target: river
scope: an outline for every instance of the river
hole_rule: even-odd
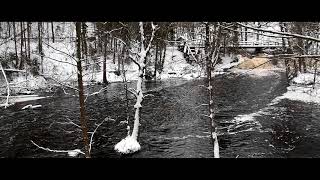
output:
[[[271,101],[276,97],[286,92],[286,81],[284,72],[277,72],[266,76],[254,76],[250,75],[236,76],[230,73],[217,76],[214,81],[214,104],[216,114],[215,118],[219,125],[219,131],[220,157],[225,158],[274,157],[278,158],[297,157],[320,157],[320,116],[319,105],[289,100],[285,99],[276,104],[270,105]],[[120,122],[126,120],[126,105],[124,88],[122,83],[113,83],[107,86],[106,91],[88,98],[86,104],[89,128],[91,132],[104,118],[109,117],[116,121],[107,121],[101,125],[95,134],[92,149],[92,157],[105,158],[213,158],[213,148],[209,134],[209,120],[203,115],[207,113],[207,107],[200,104],[207,103],[206,90],[199,86],[204,84],[204,79],[192,80],[171,79],[157,82],[145,82],[144,87],[152,96],[146,97],[142,103],[141,122],[139,137],[140,151],[131,155],[124,156],[120,155],[113,150],[115,144],[126,136],[126,125]],[[53,153],[39,149],[32,144],[31,140],[44,147],[60,150],[80,149],[83,147],[80,130],[76,126],[66,123],[70,120],[79,125],[78,115],[79,117],[78,99],[60,92],[52,94],[45,94],[53,97],[27,102],[21,102],[0,111],[0,157],[22,157],[26,158],[69,157],[63,153]],[[135,102],[134,97],[130,95],[129,107],[130,123],[132,123],[134,111],[133,106]],[[21,110],[26,104],[42,105],[42,108]],[[90,91],[97,91],[103,87],[95,85]],[[135,83],[130,83],[129,87],[134,87]]]

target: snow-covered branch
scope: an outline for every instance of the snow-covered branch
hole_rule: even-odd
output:
[[[209,106],[209,104],[203,104],[199,105],[195,107],[194,108],[194,109],[204,106]]]
[[[9,41],[14,39],[14,34],[12,35],[5,40],[5,41],[0,44],[0,46],[1,46],[6,43],[9,42]],[[27,29],[26,27],[24,30],[17,34],[16,33],[16,37],[21,36],[21,34],[25,32]]]
[[[141,68],[139,63],[137,62],[133,56],[129,54],[129,58],[139,67],[139,70]]]
[[[74,90],[77,91],[78,91],[80,90],[76,88],[65,84],[57,80],[52,77],[45,76],[44,74],[39,74],[45,78],[47,78],[51,79],[61,85]]]
[[[261,56],[261,58],[272,58],[277,57],[281,58],[279,57],[284,58],[320,58],[320,55],[304,55],[288,54],[279,54],[277,55],[273,55]]]
[[[288,36],[299,38],[310,40],[318,42],[320,42],[320,39],[309,36],[307,36],[299,34],[284,32],[276,31],[272,30],[268,30],[260,28],[257,28],[250,26],[237,22],[238,25],[251,29],[258,31],[266,32],[276,34]]]
[[[143,98],[150,97],[148,96],[153,97],[155,96],[152,94],[147,94],[143,96]]]
[[[116,31],[121,30],[124,28],[122,27],[114,29],[113,29],[109,31],[98,31],[101,33],[112,35],[112,32]]]
[[[93,137],[98,128],[107,120],[109,119],[105,118],[101,123],[99,123],[91,135],[89,147],[89,153],[91,153],[91,148],[92,150],[91,146],[92,148]]]
[[[49,47],[50,47],[55,50],[61,53],[66,55],[67,56],[71,58],[77,62],[78,60],[69,54],[56,48],[55,48],[44,41],[41,42],[45,44]]]
[[[158,28],[158,26],[153,24],[153,22],[151,22],[152,30],[151,39],[150,37],[149,43],[146,49],[146,53],[147,52],[149,51],[153,40],[155,35],[155,33]]]
[[[69,156],[74,157],[78,155],[78,154],[82,154],[84,155],[86,154],[79,149],[69,150],[54,150],[40,146],[31,140],[31,143],[40,149],[51,152],[60,153],[67,153]]]
[[[62,122],[58,122],[56,123],[63,124],[70,124],[75,126],[79,128],[81,128],[81,126],[73,122],[71,119],[67,118],[68,120],[68,122],[60,123]]]
[[[127,88],[126,90],[136,96],[137,96],[137,94],[135,90],[131,88]]]
[[[101,88],[99,91],[89,94],[89,92],[86,96],[85,100],[84,100],[86,103],[87,98],[90,96],[96,95],[106,90],[107,88],[108,87],[105,87]]]
[[[292,38],[292,36],[276,36],[272,35],[264,34],[258,32],[250,31],[242,31],[233,29],[229,27],[228,27],[218,24],[218,26],[220,26],[222,28],[227,29],[234,32],[245,33],[257,34],[263,36],[269,37],[280,38]]]
[[[44,58],[48,58],[49,59],[57,62],[69,64],[73,66],[76,66],[76,64],[73,64],[69,62],[65,61],[61,61],[51,57],[44,55],[43,56]],[[34,54],[41,55],[37,53],[36,53]]]
[[[139,22],[140,31],[141,45],[141,51],[144,51],[145,49],[144,42],[145,38],[144,35],[144,31],[143,22]]]

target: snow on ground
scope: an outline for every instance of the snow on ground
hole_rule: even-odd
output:
[[[248,75],[255,78],[259,78],[267,76],[279,76],[279,72],[278,74],[277,71],[282,71],[284,70],[280,68],[264,69],[249,69],[245,70],[245,69],[234,68],[229,71],[237,74],[243,74]]]
[[[197,78],[201,76],[201,68],[200,66],[196,64],[192,65],[188,63],[187,62],[183,56],[183,53],[178,50],[177,47],[167,47],[166,54],[163,67],[163,71],[160,75],[160,79],[176,78],[179,77],[179,78],[192,79]]]
[[[28,85],[30,90],[44,88],[49,84],[44,81],[52,78],[61,82],[62,83],[72,83],[77,81],[77,73],[75,53],[75,44],[65,40],[60,42],[56,41],[55,43],[50,42],[49,46],[45,43],[43,44],[44,58],[43,65],[45,80],[41,77],[35,77],[28,75]],[[157,78],[163,80],[170,78],[175,78],[194,79],[205,76],[205,70],[206,69],[195,63],[189,65],[183,56],[183,53],[178,50],[177,47],[167,47],[166,54],[164,62],[163,71],[161,74],[157,74]],[[96,57],[95,62],[99,62],[94,69],[92,65],[87,68],[83,67],[83,79],[85,86],[91,82],[102,82],[102,65],[103,57]],[[228,70],[244,62],[244,58],[239,55],[237,57],[233,56],[223,56],[221,63],[217,64],[213,73],[213,77],[215,75],[224,74],[226,70]],[[108,82],[123,82],[123,75],[116,75],[116,71],[118,70],[118,62],[113,63],[113,58],[111,54],[106,59],[107,77]],[[138,71],[138,67],[132,62],[128,63],[125,63],[126,78],[129,82],[137,79]],[[31,42],[31,48],[32,50],[31,59],[37,58],[40,64],[40,57],[37,53],[37,42]],[[14,52],[14,43],[12,42],[7,44],[4,50],[5,45],[1,47],[2,52]],[[19,77],[13,81],[15,83],[20,83],[24,81],[25,77]],[[260,70],[259,75],[269,75],[266,70],[263,74]],[[256,70],[250,73],[254,73],[257,74]],[[237,58],[237,63],[233,60]],[[240,72],[241,70],[235,71],[233,72]],[[54,83],[59,84],[59,83],[51,81]]]
[[[239,132],[247,131],[251,131],[256,130],[261,131],[261,125],[257,120],[256,122],[256,117],[264,115],[270,115],[269,110],[275,105],[279,103],[282,99],[286,99],[305,102],[310,103],[320,103],[320,77],[316,79],[316,84],[313,90],[313,85],[309,85],[313,82],[314,75],[311,73],[299,73],[298,76],[293,79],[291,83],[287,88],[287,92],[279,96],[274,99],[268,104],[263,108],[258,111],[248,114],[243,114],[236,116],[232,121],[231,119],[232,124],[227,127],[227,132],[230,134],[236,134],[232,132],[232,131],[240,127],[250,125],[247,129],[241,131]],[[269,71],[271,70],[266,70]]]
[[[311,73],[299,73],[292,81],[288,87],[287,88],[287,92],[280,96],[275,99],[274,102],[275,103],[279,102],[282,99],[288,99],[292,100],[301,101],[309,103],[319,103],[320,105],[320,86],[319,81],[320,83],[320,77],[316,77],[316,81],[315,85],[312,85],[314,77],[315,76]]]
[[[76,65],[75,50],[75,45],[76,44],[63,41],[61,42],[52,43],[48,44],[51,46],[48,46],[44,44],[43,47],[44,55],[45,53],[43,65],[44,70],[43,71],[45,76],[51,77],[57,79],[62,82],[69,81],[71,80],[76,81],[77,75],[76,77],[77,71]],[[39,57],[38,55],[38,59],[40,59]]]
[[[221,59],[222,59],[222,63],[216,65],[215,69],[217,69],[215,70],[219,72],[223,71],[222,72],[227,69],[229,69],[238,65],[244,61],[243,57],[242,59],[240,54],[236,57],[232,56],[222,56]],[[236,58],[239,60],[236,62],[234,62],[235,57]]]
[[[27,75],[27,81],[25,76],[19,76],[13,79],[12,84],[18,84],[23,85],[27,87],[31,90],[33,90],[45,88],[47,87],[47,82],[44,78],[40,76],[37,76]],[[23,89],[21,90],[26,90],[24,89]]]

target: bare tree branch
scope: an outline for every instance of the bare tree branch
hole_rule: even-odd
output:
[[[100,123],[99,123],[91,135],[89,147],[89,153],[91,153],[91,149],[93,141],[93,137],[98,128],[107,120],[105,119]]]
[[[66,54],[65,55],[71,58],[77,62],[78,60],[69,54],[65,52],[55,48],[47,43],[43,41],[41,42],[45,44],[49,47],[50,47],[55,50],[62,53],[62,54]]]
[[[78,91],[80,90],[76,88],[65,84],[57,80],[52,77],[49,77],[43,74],[39,74],[45,78],[47,78],[51,79],[61,85],[67,87],[76,91]]]
[[[282,32],[270,30],[263,29],[261,28],[257,28],[242,24],[242,23],[237,22],[238,25],[251,29],[258,31],[266,32],[276,34],[290,36],[294,37],[299,38],[310,40],[318,42],[320,42],[320,39],[309,36],[306,36],[299,34],[290,33],[286,32]]]
[[[31,140],[31,143],[37,147],[43,150],[51,152],[60,153],[68,153],[69,156],[73,156],[73,157],[80,153],[80,154],[84,154],[82,155],[86,154],[79,149],[69,150],[54,150],[47,148],[42,147],[37,144]]]
[[[146,49],[146,51],[147,53],[150,49],[153,39],[155,35],[155,33],[158,28],[158,26],[153,24],[153,22],[151,22],[152,30],[151,39],[150,37],[149,43]]]
[[[106,90],[107,88],[108,87],[104,87],[102,88],[98,91],[90,94],[88,93],[84,101],[86,102],[87,98],[90,96],[96,95]]]

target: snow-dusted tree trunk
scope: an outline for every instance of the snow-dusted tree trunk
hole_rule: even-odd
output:
[[[209,99],[209,105],[208,103],[209,109],[209,116],[208,116],[210,120],[211,138],[213,143],[214,151],[214,156],[215,158],[219,158],[219,147],[217,135],[217,124],[214,119],[213,98],[213,94],[212,77],[211,73],[217,63],[218,58],[220,49],[220,39],[221,29],[219,26],[217,31],[215,32],[216,34],[215,38],[214,38],[212,43],[210,46],[210,28],[208,23],[206,23],[206,39],[205,46],[206,62],[207,78],[208,84],[207,82],[207,87]]]
[[[143,79],[145,72],[146,60],[147,54],[149,51],[155,34],[156,28],[156,26],[152,23],[151,22],[152,28],[152,33],[148,44],[146,48],[144,44],[145,38],[144,31],[143,22],[139,22],[140,32],[140,51],[138,54],[139,57],[137,61],[133,58],[131,58],[134,62],[139,68],[138,78],[136,86],[136,92],[134,92],[134,93],[136,97],[136,104],[134,105],[135,111],[134,121],[134,125],[131,136],[126,137],[126,138],[121,141],[115,146],[115,150],[121,153],[122,153],[126,154],[135,152],[139,150],[140,150],[140,146],[137,140],[138,138],[140,122],[140,109],[142,108],[143,94],[142,87]]]
[[[138,64],[140,64],[138,78],[136,88],[136,103],[134,106],[135,110],[136,108],[134,119],[135,117],[133,131],[131,136],[136,140],[137,140],[139,128],[140,122],[139,124],[140,116],[140,109],[142,106],[141,104],[143,100],[142,84],[144,75],[144,68],[145,64],[144,64],[146,57],[146,55],[143,51],[143,53],[141,53],[140,62],[143,62]]]
[[[10,88],[9,83],[4,70],[0,61],[0,68],[2,72],[7,85],[7,96],[5,104],[4,103],[5,108],[9,106],[9,100],[10,92]]]

